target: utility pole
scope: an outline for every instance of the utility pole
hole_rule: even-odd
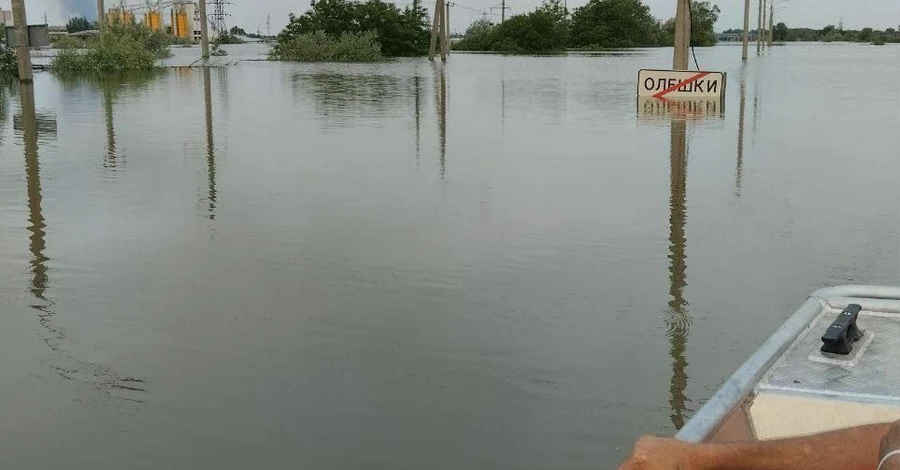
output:
[[[431,32],[429,51],[429,61],[434,61],[435,57],[438,38],[438,28],[440,24],[440,19],[443,9],[441,5],[441,0],[435,0],[435,5],[433,17],[433,22]]]
[[[505,21],[505,17],[506,5],[505,0],[502,0],[501,5],[501,24]]]
[[[446,57],[449,56],[450,40],[450,6],[451,6],[450,2],[445,2],[445,14],[443,18],[444,28],[444,39],[442,60],[446,60]]]
[[[434,61],[437,47],[440,47],[441,62],[445,62],[449,53],[449,10],[450,4],[442,0],[436,0],[435,5],[433,22],[429,50],[429,60]]]
[[[102,29],[106,23],[105,18],[105,13],[104,0],[97,0],[97,21],[98,27]]]
[[[29,83],[33,81],[33,75],[31,59],[25,5],[23,0],[12,0],[12,4],[13,20],[17,37],[17,45],[16,50],[19,78],[20,82]]]
[[[756,38],[756,50],[758,56],[761,52],[761,45],[762,23],[762,4],[763,0],[758,0],[758,24]]]
[[[764,49],[766,44],[767,18],[767,12],[766,10],[767,0],[762,0],[762,32],[761,30],[762,35],[760,39],[760,45],[761,49]]]
[[[772,46],[774,26],[773,20],[774,14],[774,6],[775,0],[770,0],[769,24],[769,27],[767,37],[768,42],[767,46],[770,50]]]
[[[206,0],[199,0],[199,14],[201,26],[201,55],[202,59],[209,59],[209,46],[208,23],[208,19],[206,9]]]
[[[674,52],[673,57],[673,70],[688,70],[688,50],[690,45],[691,33],[690,11],[691,5],[690,0],[677,0],[676,16],[675,21]]]
[[[748,58],[749,27],[750,0],[745,0],[744,10],[743,33],[742,57],[742,61],[746,62]]]
[[[267,37],[271,37],[271,15],[269,14],[267,14],[267,19],[266,23],[267,27]]]
[[[448,22],[449,10],[449,4],[442,0],[435,0],[434,15],[431,36],[429,51],[429,60],[434,61],[437,47],[440,47],[441,60],[445,62],[449,51],[449,26]]]
[[[438,30],[440,45],[441,62],[446,62],[446,54],[447,50],[446,43],[446,27],[445,4],[445,0],[437,0],[437,9],[440,10],[440,20]]]

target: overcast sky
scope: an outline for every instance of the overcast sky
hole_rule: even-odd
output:
[[[900,23],[900,0],[775,0],[780,3],[776,12],[776,22],[783,21],[790,27],[801,26],[819,28],[829,24],[837,24],[842,20],[845,28],[854,29],[870,26],[880,30],[889,27],[897,28]],[[267,15],[271,15],[272,33],[278,32],[286,23],[288,12],[303,13],[309,6],[309,0],[229,0],[228,11],[231,15],[226,23],[240,26],[252,33],[258,28],[265,33]],[[46,12],[51,23],[61,23],[72,14],[96,4],[95,0],[26,0],[29,22],[40,21]],[[482,16],[482,12],[491,12],[490,7],[499,4],[500,0],[450,0],[459,5],[451,9],[451,27],[453,31],[462,31],[472,21]],[[721,30],[742,26],[743,4],[741,0],[712,1],[723,10],[715,29]],[[665,19],[674,16],[676,0],[644,0],[655,17]],[[539,4],[541,0],[507,0],[510,15],[531,10]],[[573,8],[584,4],[586,0],[571,0],[568,7]],[[755,26],[756,0],[753,0],[751,24]],[[10,0],[0,0],[0,5],[9,10]],[[141,4],[143,0],[126,0],[127,4]],[[402,5],[412,0],[396,0],[397,5]],[[433,9],[433,2],[423,0],[426,5],[430,3],[429,10]],[[118,0],[106,0],[108,6]],[[496,15],[500,10],[492,10]]]

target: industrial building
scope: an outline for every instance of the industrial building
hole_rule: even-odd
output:
[[[122,1],[107,9],[104,20],[107,24],[136,23],[146,24],[152,31],[164,32],[182,40],[199,42],[201,36],[199,10],[196,0],[144,0],[141,4],[129,5]],[[12,11],[0,9],[0,32],[13,25]],[[211,21],[209,34],[211,40],[215,40],[221,28],[224,28],[224,20]],[[64,35],[64,29],[55,29],[51,28],[50,35]],[[218,16],[225,17],[224,12],[220,6]],[[0,34],[0,42],[2,42],[4,34]]]
[[[165,32],[183,40],[200,41],[200,22],[198,5],[195,1],[187,0],[171,0],[169,1],[151,1],[138,5],[126,5],[123,1],[114,7],[107,10],[105,21],[110,24],[117,23],[143,23],[148,25],[151,30]],[[210,32],[211,39],[215,39],[218,32],[214,27]]]
[[[13,18],[12,11],[0,9],[0,26],[9,26],[13,25]]]

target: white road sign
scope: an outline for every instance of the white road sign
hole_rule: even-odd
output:
[[[639,97],[650,97],[664,99],[695,99],[700,98],[707,99],[714,98],[723,99],[726,81],[726,74],[721,72],[697,71],[682,71],[641,69],[638,74],[637,93]]]

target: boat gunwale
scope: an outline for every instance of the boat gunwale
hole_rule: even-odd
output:
[[[760,381],[782,355],[790,349],[806,330],[810,328],[813,321],[826,309],[842,309],[851,303],[860,304],[864,310],[900,314],[900,287],[894,287],[859,285],[846,285],[821,289],[813,292],[802,306],[792,314],[778,330],[765,341],[755,353],[751,355],[685,425],[676,435],[676,439],[689,442],[704,442],[714,435],[730,416],[753,392]]]

